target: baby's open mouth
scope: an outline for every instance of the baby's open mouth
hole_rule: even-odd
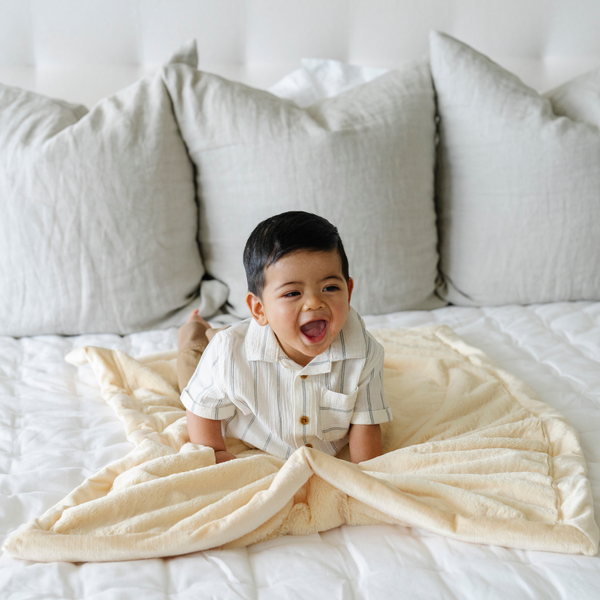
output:
[[[322,340],[325,334],[327,327],[327,322],[324,320],[317,320],[304,324],[300,329],[304,336],[313,342],[317,342]]]

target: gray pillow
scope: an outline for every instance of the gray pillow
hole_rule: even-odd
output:
[[[471,48],[444,34],[432,32],[430,39],[432,72],[440,117],[438,188],[437,192],[441,271],[445,284],[439,291],[450,302],[465,306],[515,304],[575,300],[599,300],[600,294],[600,72],[596,71],[571,82],[544,97],[525,85],[516,77]]]
[[[181,322],[189,309],[199,306],[205,315],[213,314],[225,300],[226,290],[219,282],[200,283],[204,273],[197,243],[197,217],[192,166],[183,143],[160,74],[147,77],[97,104],[92,110],[5,85],[0,86],[0,334],[18,336],[96,332],[124,333]],[[196,48],[191,43],[170,60],[196,65]]]
[[[349,258],[351,275],[356,279],[352,305],[361,313],[385,313],[411,308],[427,308],[441,303],[434,295],[437,260],[437,243],[433,197],[435,117],[431,78],[427,62],[421,61],[385,75],[369,83],[304,108],[265,92],[198,71],[187,65],[170,65],[163,69],[163,78],[172,98],[178,122],[192,160],[196,165],[201,215],[200,238],[203,259],[208,273],[228,284],[233,314],[248,316],[245,300],[247,289],[242,257],[245,240],[262,219],[289,210],[304,210],[322,215],[339,228]]]

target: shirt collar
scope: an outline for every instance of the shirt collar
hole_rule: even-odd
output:
[[[276,362],[285,356],[285,355],[269,325],[261,326],[251,317],[250,324],[245,339],[245,347],[247,360],[252,361],[257,361]]]
[[[368,342],[367,344],[366,329],[363,320],[353,308],[351,308],[346,322],[340,333],[334,340],[326,352],[330,352],[330,359],[333,361],[362,358],[366,357]]]
[[[341,331],[328,348],[321,354],[313,359],[306,368],[315,363],[323,364],[346,359],[365,358],[367,350],[367,342],[365,325],[361,318],[355,310],[351,308],[346,323]],[[245,347],[247,360],[252,361],[278,362],[287,358],[269,325],[261,326],[251,318],[245,341]]]

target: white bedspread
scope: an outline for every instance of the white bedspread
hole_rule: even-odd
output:
[[[287,537],[237,550],[208,551],[171,559],[76,565],[68,563],[41,564],[24,562],[4,556],[0,560],[0,598],[7,598],[180,598],[390,598],[401,589],[409,598],[505,598],[510,597],[597,598],[600,581],[600,558],[514,550],[458,542],[417,530],[388,526],[346,527],[307,537]],[[85,345],[113,347],[138,356],[175,347],[176,329],[127,336],[93,335],[65,338],[50,336],[18,339],[0,338],[0,534],[2,539],[15,528],[49,508],[95,471],[130,452],[131,446],[111,409],[103,403],[91,369],[71,367],[62,358],[73,348]],[[600,303],[562,303],[527,307],[502,307],[486,309],[445,308],[430,312],[409,312],[365,319],[369,327],[412,326],[445,323],[469,343],[482,349],[502,367],[525,381],[543,400],[563,413],[578,430],[588,466],[597,517],[600,513]]]

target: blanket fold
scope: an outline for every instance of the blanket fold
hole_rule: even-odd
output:
[[[413,526],[460,540],[519,548],[596,555],[599,535],[594,518],[591,491],[577,434],[564,417],[538,399],[523,382],[496,367],[482,352],[468,345],[445,326],[373,332],[385,348],[385,392],[395,420],[382,426],[385,455],[357,465],[347,462],[347,452],[336,458],[308,448],[299,448],[286,462],[230,438],[226,447],[239,458],[216,466],[212,449],[188,443],[184,409],[179,398],[174,351],[135,359],[117,350],[89,347],[78,349],[66,357],[73,365],[91,364],[105,400],[122,421],[135,450],[87,480],[56,506],[10,535],[3,548],[17,557],[41,561],[107,561],[171,556],[217,547],[238,547],[288,534],[305,535],[341,526],[386,523]]]

